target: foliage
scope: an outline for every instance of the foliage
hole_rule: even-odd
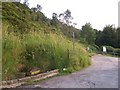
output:
[[[117,31],[114,27],[113,29],[113,25],[106,25],[108,26],[104,27],[103,31],[99,33],[99,34],[96,39],[96,44],[99,46],[105,45],[114,47],[119,48],[120,46],[119,47],[119,42],[118,35],[119,31],[117,28]]]
[[[107,50],[108,54],[110,52],[114,52],[114,48],[110,46],[105,46]]]
[[[120,56],[120,49],[119,48],[115,48],[111,46],[105,46],[107,50],[107,54],[116,55],[116,56]],[[100,47],[101,52],[102,52],[102,48],[103,46]]]
[[[39,5],[38,4],[36,8],[31,8],[31,9],[27,6],[23,4],[17,3],[3,3],[2,11],[3,15],[2,17],[3,23],[3,28],[2,26],[3,34],[2,46],[3,52],[3,58],[2,60],[4,65],[3,68],[3,78],[4,80],[9,79],[18,78],[18,74],[21,73],[28,72],[30,68],[39,67],[41,70],[41,72],[44,72],[58,68],[59,69],[61,73],[70,73],[77,70],[81,70],[82,68],[86,67],[91,64],[88,51],[87,53],[85,49],[85,48],[89,47],[91,51],[89,52],[95,52],[99,51],[99,47],[105,45],[107,48],[108,53],[114,52],[112,53],[119,55],[120,55],[120,49],[119,51],[120,46],[119,41],[119,34],[120,28],[115,29],[112,25],[105,26],[105,27],[102,32],[95,29],[93,29],[90,23],[86,23],[82,28],[81,31],[73,27],[75,26],[70,25],[72,19],[71,12],[70,10],[67,10],[59,15],[56,14],[58,13],[53,13],[52,18],[53,19],[48,19],[41,11],[41,6]],[[74,43],[73,41],[72,34],[74,32],[75,36]],[[61,22],[61,17],[65,22],[65,23]],[[63,68],[66,68],[66,71],[63,71]],[[85,45],[81,45],[82,42]]]
[[[17,74],[25,72],[25,73],[31,68],[37,67],[41,69],[41,72],[44,72],[58,68],[61,72],[63,68],[67,68],[69,72],[75,71],[90,65],[90,59],[88,54],[82,45],[76,42],[74,42],[74,50],[73,47],[73,43],[70,38],[67,37],[62,34],[59,30],[61,28],[57,28],[51,25],[50,24],[50,20],[45,17],[41,12],[34,12],[27,8],[26,6],[19,3],[3,3],[3,28],[2,26],[3,34],[2,46],[3,52],[3,57],[2,61],[4,66],[3,67],[3,80],[13,79],[14,78],[19,78],[17,77],[18,75]],[[35,17],[35,20],[31,19]],[[38,14],[39,16],[39,21],[38,18]],[[9,8],[10,10],[7,9]]]
[[[99,47],[96,45],[89,45],[90,51],[91,52],[97,53],[99,51]]]
[[[67,9],[65,12],[61,13],[58,15],[57,13],[53,13],[52,15],[52,19],[50,23],[51,23],[51,25],[58,29],[65,35],[70,38],[72,38],[72,34],[74,31],[75,35],[75,39],[79,39],[80,33],[80,31],[74,27],[78,24],[73,22],[72,23],[73,18],[71,14],[71,11]]]
[[[95,44],[96,35],[96,31],[92,28],[90,23],[86,23],[83,27],[82,25],[82,29],[80,35],[82,37],[82,41],[88,44],[92,44],[91,45]]]
[[[37,5],[37,11],[41,11],[42,10],[42,6],[38,4]]]
[[[2,70],[3,75],[3,79],[8,80],[12,78],[16,78],[14,77],[18,74],[16,73],[19,72],[19,69],[22,68],[22,64],[20,64],[21,59],[22,61],[21,57],[21,53],[24,51],[24,47],[23,47],[21,42],[18,37],[17,37],[13,35],[9,35],[6,33],[2,34],[4,35],[2,42],[2,54],[3,52],[2,57],[2,66],[3,64],[2,68],[3,72]]]
[[[118,27],[116,31],[116,47],[119,48],[120,48],[120,27]]]
[[[23,4],[28,6],[29,5],[28,0],[24,0]]]
[[[86,53],[78,43],[75,43],[76,45],[75,51],[73,51],[72,47],[72,42],[68,40],[60,35],[52,34],[52,33],[48,35],[40,32],[38,32],[32,33],[34,32],[27,34],[21,39],[19,37],[11,35],[6,34],[3,39],[3,62],[4,66],[3,67],[3,76],[8,78],[8,75],[10,79],[14,77],[18,72],[27,72],[30,68],[34,67],[38,67],[42,70],[40,71],[43,72],[57,68],[61,70],[61,69],[65,67],[67,68],[71,68],[74,70],[78,70],[89,65],[90,63],[90,59],[89,59],[87,54]],[[8,74],[4,73],[7,69],[7,73]],[[9,76],[12,75],[14,76]],[[61,40],[61,44],[60,42]]]
[[[120,57],[120,49],[118,48],[114,50],[114,53]]]

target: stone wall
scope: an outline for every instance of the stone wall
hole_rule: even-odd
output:
[[[40,80],[50,77],[57,75],[59,72],[57,68],[56,70],[54,70],[44,73],[39,74],[32,76],[30,76],[26,77],[13,80],[5,81],[0,82],[0,88],[14,88],[23,84],[24,84],[29,80],[37,81]]]

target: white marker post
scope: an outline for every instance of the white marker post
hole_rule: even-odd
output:
[[[103,47],[103,53],[106,53],[107,51],[106,47],[104,45]]]

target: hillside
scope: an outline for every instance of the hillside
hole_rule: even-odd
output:
[[[18,3],[2,3],[2,24],[3,22],[2,29],[2,45],[3,53],[2,60],[3,80],[7,80],[16,78],[20,78],[20,74],[28,72],[31,68],[37,67],[40,68],[41,72],[44,72],[58,68],[60,72],[64,72],[62,70],[63,68],[67,68],[67,72],[72,72],[78,70],[79,70],[90,65],[90,60],[89,55],[86,51],[82,44],[78,43],[68,36],[65,31],[66,29],[64,28],[59,27],[59,28],[51,24],[51,20],[46,17],[42,12],[35,12],[30,9],[25,5]],[[77,34],[78,30],[74,28],[75,32],[75,34]],[[62,24],[58,25],[62,27]],[[69,26],[66,26],[66,28],[69,28]],[[73,31],[73,26],[72,29]]]

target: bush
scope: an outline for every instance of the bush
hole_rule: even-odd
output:
[[[91,52],[98,52],[99,48],[97,45],[89,45],[89,47],[91,50]]]
[[[110,46],[105,46],[107,50],[107,52],[108,54],[120,56],[120,49],[118,48],[114,48]],[[100,49],[102,53],[102,48],[103,46],[100,48]]]
[[[114,52],[116,55],[120,56],[120,49],[115,49]]]
[[[111,53],[114,52],[114,48],[110,46],[105,46],[107,51],[107,53]],[[101,46],[100,49],[100,51],[103,51],[103,46]]]
[[[105,46],[107,50],[108,53],[114,52],[115,49],[111,46]]]

